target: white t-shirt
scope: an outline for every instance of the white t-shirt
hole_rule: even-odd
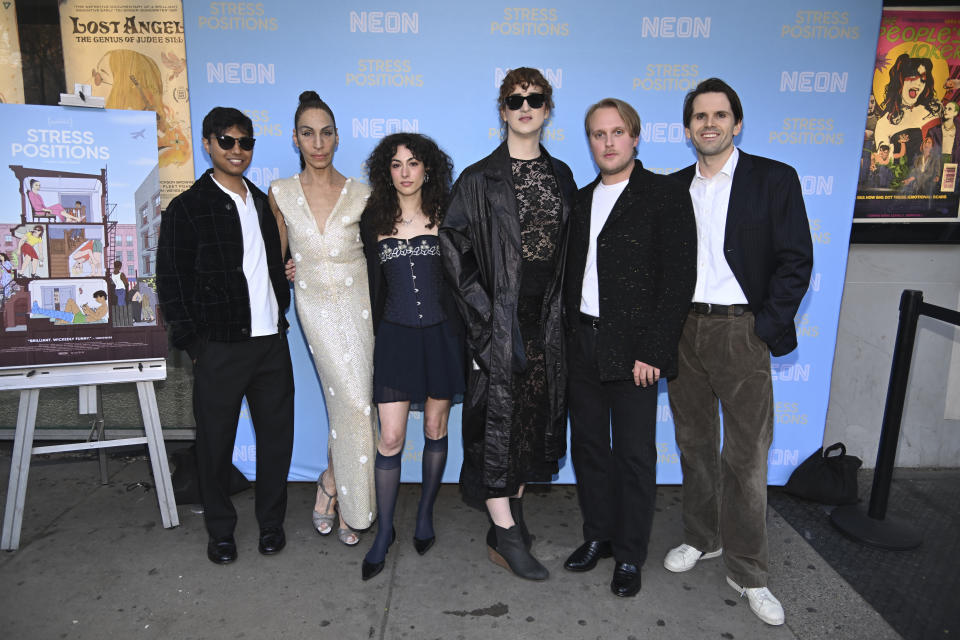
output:
[[[243,255],[242,268],[247,282],[251,317],[250,337],[272,335],[278,333],[278,303],[270,280],[264,244],[260,228],[258,213],[249,187],[245,199],[225,187],[214,179],[214,183],[229,196],[235,203],[241,225],[243,238]]]
[[[582,286],[582,291],[580,311],[585,314],[596,317],[600,317],[598,282],[597,259],[597,239],[616,202],[628,184],[629,179],[608,186],[600,181],[594,189],[592,198],[589,242]]]

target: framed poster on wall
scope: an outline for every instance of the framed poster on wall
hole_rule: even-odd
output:
[[[960,188],[957,171],[960,160],[960,138],[957,134],[957,125],[960,121],[960,9],[889,8],[883,11],[865,123],[851,241],[903,243],[918,242],[960,242]]]

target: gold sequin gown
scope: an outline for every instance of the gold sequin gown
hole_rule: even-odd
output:
[[[296,264],[294,295],[297,314],[322,384],[329,422],[328,446],[333,460],[340,512],[346,523],[356,529],[368,528],[376,517],[374,467],[377,439],[376,410],[372,399],[373,349],[374,343],[365,258],[359,232],[360,217],[370,191],[364,184],[348,179],[336,204],[327,219],[325,229],[320,230],[307,202],[298,176],[272,181],[271,190],[285,221],[290,249]]]

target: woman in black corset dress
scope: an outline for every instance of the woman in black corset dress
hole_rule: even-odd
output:
[[[437,232],[447,203],[452,175],[452,161],[429,137],[405,133],[387,136],[378,144],[367,161],[371,194],[361,218],[361,231],[367,263],[375,333],[374,362],[374,399],[378,407],[381,430],[374,471],[379,518],[377,535],[362,564],[362,579],[368,580],[382,571],[387,551],[394,539],[393,516],[400,481],[401,461],[409,410],[424,411],[424,445],[422,459],[422,488],[413,543],[421,556],[434,544],[433,505],[441,482],[447,455],[447,423],[452,402],[462,397],[465,388],[463,332],[458,312],[444,277]]]
[[[463,412],[464,461],[459,482],[466,503],[485,508],[492,522],[486,538],[490,559],[525,579],[546,580],[549,571],[530,554],[531,538],[524,522],[521,501],[525,482],[550,481],[566,448],[566,375],[560,297],[566,223],[576,187],[569,167],[549,155],[540,142],[543,127],[553,108],[551,86],[537,69],[519,67],[506,74],[499,91],[498,108],[507,139],[492,154],[464,170],[455,185],[440,234],[444,265],[466,326],[467,350],[472,360]]]

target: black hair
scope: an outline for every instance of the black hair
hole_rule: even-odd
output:
[[[299,103],[294,116],[294,124],[295,130],[298,125],[302,114],[306,111],[312,109],[320,109],[324,111],[329,115],[336,132],[336,124],[335,117],[332,110],[326,102],[322,100],[318,94],[312,90],[306,90],[301,93],[299,97]],[[299,152],[301,170],[305,170],[306,164],[302,152]]]
[[[202,135],[204,139],[209,139],[211,135],[217,136],[221,135],[228,129],[235,126],[242,130],[247,136],[253,136],[253,125],[251,119],[241,111],[235,108],[218,106],[213,108],[204,118],[202,124]]]

